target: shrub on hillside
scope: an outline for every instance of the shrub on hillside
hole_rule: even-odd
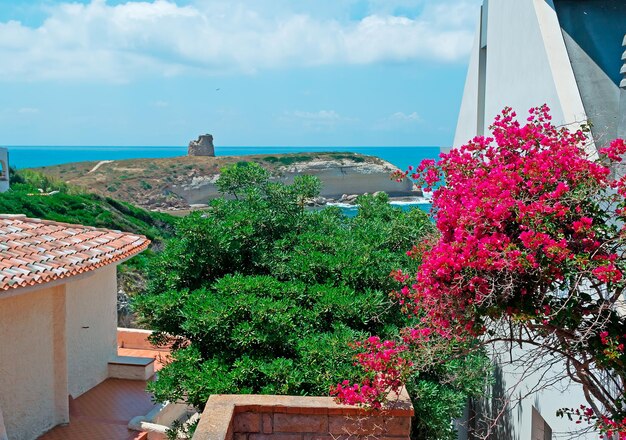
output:
[[[193,214],[180,221],[176,235],[152,266],[148,292],[136,298],[135,307],[148,327],[156,330],[155,341],[175,341],[174,360],[160,372],[158,380],[149,385],[157,400],[183,400],[201,409],[210,395],[216,393],[260,393],[308,395],[327,395],[331,385],[341,379],[359,373],[352,361],[357,349],[348,343],[374,334],[395,337],[410,321],[391,302],[388,295],[397,283],[389,275],[393,269],[416,270],[419,260],[405,253],[432,232],[433,226],[428,216],[418,209],[406,212],[390,206],[386,194],[358,198],[361,207],[355,219],[346,218],[337,207],[311,212],[304,209],[304,200],[319,193],[319,182],[311,177],[297,178],[291,186],[273,182],[252,163],[226,170],[222,189],[238,196],[236,200],[214,200],[206,212]],[[450,418],[461,412],[470,389],[464,381],[448,382],[448,375],[433,370],[428,378],[413,378],[415,384],[434,383],[428,394],[430,401],[423,401],[420,406],[421,438],[442,438],[452,433]],[[482,384],[486,372],[484,358],[476,355],[474,363],[460,364],[482,373],[478,379],[468,372],[469,379]]]

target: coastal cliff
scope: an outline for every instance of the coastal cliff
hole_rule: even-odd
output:
[[[82,162],[39,168],[38,170],[72,184],[88,188],[93,192],[130,202],[148,209],[173,210],[183,210],[204,204],[220,195],[215,184],[221,169],[230,164],[241,162],[255,162],[267,169],[279,180],[289,183],[297,175],[305,174],[317,176],[322,181],[321,198],[337,200],[346,194],[361,194],[383,191],[392,196],[407,196],[416,195],[409,181],[397,182],[389,177],[397,167],[379,158],[352,153],[304,153],[300,154],[234,156],[220,156],[216,157],[202,156],[153,159],[134,159],[114,161]]]

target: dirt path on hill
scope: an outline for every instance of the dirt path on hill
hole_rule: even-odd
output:
[[[101,161],[92,168],[87,174],[93,173],[94,172],[100,167],[105,164],[115,162],[112,160],[105,160]]]

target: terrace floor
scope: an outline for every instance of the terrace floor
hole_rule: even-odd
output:
[[[149,395],[145,390],[146,382],[120,379],[108,379],[76,399],[70,399],[70,424],[65,426],[58,426],[38,439],[41,440],[132,440],[137,438],[140,433],[127,429],[128,422],[135,416],[147,414],[154,406]]]
[[[119,379],[108,379],[97,386],[75,399],[70,399],[69,405],[70,419],[69,425],[63,426],[58,426],[42,436],[37,440],[140,440],[146,438],[142,433],[127,429],[128,422],[134,417],[147,414],[155,406],[150,396],[145,390],[146,382],[142,381]],[[168,352],[158,351],[118,348],[118,355],[123,356],[152,357],[156,359],[155,370],[161,369]]]

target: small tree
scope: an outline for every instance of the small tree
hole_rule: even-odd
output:
[[[611,177],[611,171],[626,152],[625,142],[619,138],[603,151],[601,160],[592,160],[585,152],[588,141],[585,129],[573,131],[552,125],[547,106],[532,109],[525,126],[516,121],[516,114],[508,108],[494,120],[492,138],[477,137],[462,147],[442,155],[439,163],[424,161],[417,169],[398,174],[398,178],[410,177],[429,189],[442,181],[446,183],[433,192],[433,209],[439,234],[423,255],[423,261],[415,276],[399,271],[394,275],[402,286],[395,294],[406,312],[421,318],[420,327],[405,329],[401,345],[388,342],[369,344],[358,359],[371,376],[366,384],[341,384],[334,390],[341,400],[376,405],[388,389],[396,389],[407,374],[410,357],[427,349],[447,356],[475,348],[468,342],[479,336],[482,345],[505,340],[536,348],[532,356],[553,355],[563,362],[568,376],[582,386],[587,402],[578,409],[563,409],[561,413],[591,422],[602,432],[626,438],[626,409],[624,397],[626,382],[626,324],[624,307],[626,231],[626,178]]]
[[[374,334],[393,339],[410,321],[388,297],[396,282],[389,275],[393,268],[415,271],[420,258],[406,255],[404,251],[431,233],[434,227],[428,215],[417,208],[406,212],[390,205],[385,194],[361,196],[359,214],[349,219],[337,208],[306,212],[302,200],[318,195],[319,183],[314,177],[300,176],[290,185],[265,179],[255,180],[259,175],[254,166],[243,166],[232,172],[223,172],[221,179],[237,174],[236,184],[228,186],[237,192],[239,200],[213,200],[207,211],[192,214],[180,220],[176,234],[151,267],[148,292],[136,298],[134,305],[147,327],[155,330],[156,340],[176,342],[171,362],[160,371],[158,380],[149,385],[157,400],[182,400],[201,409],[210,395],[216,393],[246,393],[326,395],[330,386],[342,378],[359,374],[350,357],[357,352],[348,343]],[[416,438],[454,438],[448,415],[461,413],[467,396],[478,394],[486,372],[486,358],[480,353],[433,368],[412,379],[407,387],[414,396],[417,391],[430,397],[420,401],[415,424],[421,432]],[[246,177],[247,170],[251,172],[252,185]]]
[[[269,182],[270,173],[259,165],[253,162],[247,162],[243,161],[222,169],[216,184],[221,193],[231,195],[238,199],[241,194],[254,189],[265,186]]]

